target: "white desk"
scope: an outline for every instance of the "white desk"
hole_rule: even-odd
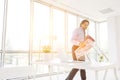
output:
[[[93,64],[89,62],[83,62],[77,61],[63,62],[59,62],[51,61],[49,62],[35,62],[36,66],[38,64],[48,65],[49,67],[49,72],[50,80],[52,80],[51,75],[51,68],[52,66],[56,66],[60,67],[58,66],[63,67],[64,65],[64,67],[68,66],[72,68],[84,69],[89,70],[94,70],[95,72],[95,80],[98,80],[98,72],[102,70],[105,70],[105,74],[104,75],[103,80],[105,80],[107,73],[107,72],[109,69],[113,69],[116,80],[118,80],[116,66],[115,64],[105,63],[95,63]]]

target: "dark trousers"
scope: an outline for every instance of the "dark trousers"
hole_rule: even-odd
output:
[[[79,70],[80,69],[73,68],[66,79],[67,80],[73,80],[73,79],[75,75]],[[77,46],[73,45],[72,50],[72,54],[73,60],[77,60],[75,53],[75,50],[80,46]],[[80,70],[80,75],[82,80],[86,80],[86,71],[83,69]]]

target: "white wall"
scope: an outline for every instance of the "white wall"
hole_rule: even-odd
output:
[[[109,49],[110,57],[110,61],[115,63],[119,63],[120,59],[120,14],[119,16],[115,16],[109,17],[107,21],[108,21],[108,39]]]

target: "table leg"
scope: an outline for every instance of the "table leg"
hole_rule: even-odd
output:
[[[52,74],[51,69],[51,65],[48,65],[49,72],[49,76],[50,80],[52,80]]]
[[[118,80],[117,71],[116,67],[115,69],[114,67],[114,72],[116,80]]]
[[[57,68],[58,69],[57,71],[58,73],[60,69],[58,65]],[[59,74],[57,74],[57,80],[59,80]]]
[[[98,71],[95,71],[95,80],[98,80]]]
[[[104,80],[106,79],[106,77],[108,70],[105,70],[105,71],[103,79]]]

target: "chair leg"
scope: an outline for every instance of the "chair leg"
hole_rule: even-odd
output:
[[[108,72],[108,70],[105,70],[105,71],[103,79],[104,80],[106,79],[106,76]]]
[[[95,80],[98,80],[98,71],[95,71]]]
[[[115,69],[114,67],[114,72],[116,80],[118,80],[117,71],[116,67]]]

